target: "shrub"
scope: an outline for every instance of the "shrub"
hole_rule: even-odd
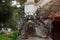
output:
[[[17,31],[12,31],[13,33],[9,35],[5,34],[0,34],[0,40],[16,40],[17,36],[18,38],[19,32]]]

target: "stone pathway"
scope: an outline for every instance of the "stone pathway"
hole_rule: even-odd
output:
[[[20,39],[20,38],[17,40],[53,40],[50,38],[44,39],[36,37],[31,37],[27,39]]]

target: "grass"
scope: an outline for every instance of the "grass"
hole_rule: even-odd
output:
[[[16,40],[17,36],[18,38],[19,32],[17,31],[12,31],[13,33],[9,35],[5,34],[4,33],[0,34],[0,40]]]

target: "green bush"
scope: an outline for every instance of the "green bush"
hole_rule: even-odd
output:
[[[17,31],[13,31],[13,33],[9,35],[4,34],[0,34],[0,40],[16,40],[17,36],[18,38],[19,32]]]

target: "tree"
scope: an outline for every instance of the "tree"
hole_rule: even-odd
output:
[[[0,8],[0,24],[2,22],[3,23],[7,21],[10,17],[11,13],[11,9],[9,5],[7,5],[6,1],[4,2],[1,1]]]
[[[15,28],[16,22],[21,20],[19,19],[23,16],[24,12],[24,6],[17,8],[16,6],[12,7],[14,6],[11,6],[11,1],[13,0],[5,0],[5,2],[1,2],[3,1],[1,0],[0,9],[0,23],[3,23],[4,25],[4,27],[8,27]],[[22,1],[22,0],[17,1],[19,0],[16,1],[20,2],[21,5],[25,3],[24,2],[25,0]]]

